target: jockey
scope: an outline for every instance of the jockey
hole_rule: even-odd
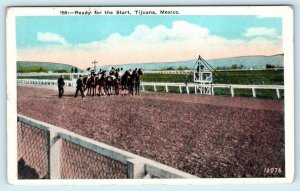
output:
[[[135,68],[132,73],[135,75],[137,74],[137,68]]]
[[[104,77],[106,77],[106,70],[103,70],[102,75]]]
[[[110,76],[113,80],[116,79],[115,72],[115,68],[113,66],[109,73]]]
[[[119,79],[120,77],[121,79],[124,73],[123,68],[121,68],[118,72]]]
[[[132,72],[131,76],[133,77],[137,77],[137,68],[135,68]]]
[[[98,73],[98,77],[101,78],[102,74],[102,69],[100,69]]]
[[[119,70],[121,69],[117,68],[115,72],[115,75],[118,80],[120,78],[119,74]]]
[[[143,75],[143,73],[140,67],[137,72],[139,76]]]

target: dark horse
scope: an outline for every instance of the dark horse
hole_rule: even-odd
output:
[[[120,80],[117,75],[111,75],[106,77],[106,91],[108,95],[119,95],[119,90]]]
[[[139,95],[140,87],[140,81],[141,75],[143,75],[142,71],[141,70],[141,69],[137,70],[134,70],[132,74],[129,79],[129,83],[128,81],[129,85],[130,92],[133,96],[134,94],[135,92],[135,95]]]
[[[105,88],[107,95],[112,95],[113,93],[113,86],[114,80],[112,76],[108,76],[104,79],[106,80],[106,84]]]
[[[125,94],[126,89],[128,89],[128,94],[130,89],[129,87],[130,86],[129,84],[130,78],[130,74],[128,70],[127,69],[121,78],[121,89],[122,95],[126,95]]]
[[[87,90],[89,92],[86,94],[89,94],[91,90],[91,84],[88,76],[87,76],[83,78],[84,92]]]
[[[98,80],[97,80],[99,95],[102,96],[100,95],[105,95],[107,94],[106,85],[106,80],[105,73],[101,73],[99,76]]]
[[[83,83],[85,87],[84,88],[84,93],[87,89],[87,95],[97,96],[96,95],[96,90],[97,82],[96,84],[97,79],[96,79],[95,75],[93,75],[89,77],[84,77],[83,79]]]
[[[92,96],[96,96],[96,92],[97,82],[97,78],[94,73],[90,78],[91,87],[92,93],[91,91],[92,95]]]

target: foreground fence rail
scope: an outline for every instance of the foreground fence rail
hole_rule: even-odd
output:
[[[71,178],[86,178],[97,179],[104,178],[106,179],[121,178],[199,178],[197,177],[162,164],[139,156],[117,148],[104,144],[74,133],[62,128],[29,118],[22,115],[18,115],[18,159],[23,158],[27,164],[36,170],[40,178],[60,179]]]
[[[212,90],[212,94],[214,95],[216,89],[228,89],[230,90],[230,94],[233,98],[235,95],[235,90],[240,89],[250,89],[252,92],[252,96],[256,98],[256,90],[272,90],[276,91],[276,95],[279,100],[283,96],[280,94],[280,90],[284,90],[284,86],[282,85],[252,85],[230,84],[212,84],[211,86]],[[199,93],[197,89],[199,85],[200,84],[194,83],[177,83],[155,82],[141,82],[141,84],[140,85],[143,91],[147,91],[145,87],[153,87],[154,91],[157,91],[157,87],[163,87],[165,92],[169,92],[169,87],[177,87],[179,91],[179,93],[185,93],[190,94],[192,88],[195,94]],[[50,85],[57,86],[57,80],[53,80],[33,79],[17,79],[17,83],[25,84],[46,85]],[[66,86],[76,86],[76,81],[72,80],[65,80]]]

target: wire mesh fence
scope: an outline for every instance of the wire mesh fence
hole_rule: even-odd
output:
[[[77,145],[62,139],[60,164],[61,164],[60,168],[61,178],[66,179],[123,179],[127,178],[127,165],[115,160],[111,159],[100,154]],[[47,136],[49,136],[46,131],[32,127],[19,121],[17,126],[18,138],[18,175],[19,179],[42,179],[49,178],[49,164],[47,142]]]
[[[17,132],[18,150],[17,155],[18,153],[18,177],[21,179],[49,178],[48,175],[48,165],[47,142],[47,132],[30,126],[25,124],[21,122],[18,122],[17,127]]]
[[[61,158],[61,178],[66,179],[123,179],[127,178],[127,165],[120,162],[104,156],[100,154],[77,145],[65,140],[62,141]]]
[[[17,133],[18,176],[19,179],[115,179],[138,178],[194,178],[194,176],[151,160],[147,159],[105,144],[91,140],[85,137],[76,134],[62,128],[29,118],[25,116],[18,115]]]

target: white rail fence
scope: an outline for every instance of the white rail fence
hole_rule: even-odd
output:
[[[276,90],[276,92],[277,98],[281,98],[280,91],[280,90],[284,90],[284,86],[282,85],[248,85],[230,84],[213,84],[211,85],[212,91],[213,96],[216,88],[223,89],[230,89],[231,96],[234,97],[235,95],[235,89],[251,89],[253,97],[256,97],[256,90],[259,89],[265,89]],[[194,93],[196,94],[198,93],[197,88],[200,85],[196,83],[187,83],[189,84],[181,83],[168,83],[150,82],[142,82],[141,85],[143,90],[145,90],[145,86],[152,86],[155,92],[156,90],[157,92],[157,87],[165,87],[165,91],[169,93],[169,88],[167,87],[178,87],[180,93],[183,93],[183,89],[185,89],[188,94],[190,93],[190,88],[194,88]]]
[[[107,157],[111,160],[117,161],[121,163],[127,167],[127,178],[139,178],[137,179],[146,178],[199,178],[189,174],[173,168],[162,164],[152,160],[147,159],[142,157],[97,141],[88,138],[74,133],[65,129],[36,120],[30,118],[22,115],[18,115],[18,122],[26,125],[32,128],[35,128],[46,132],[47,145],[48,173],[48,177],[51,179],[61,179],[61,157],[62,141],[66,141],[70,143],[89,150],[94,152],[97,154]],[[76,153],[71,153],[74,157],[76,157]],[[72,163],[72,161],[68,161],[66,162]],[[78,164],[78,165],[82,167],[82,164]],[[112,168],[114,166],[109,166]]]
[[[251,85],[229,84],[212,84],[211,86],[213,96],[215,93],[215,89],[229,89],[230,91],[231,96],[234,97],[235,95],[235,90],[238,89],[248,89],[252,90],[252,96],[256,98],[256,90],[261,89],[268,90],[272,90],[276,91],[277,98],[280,99],[281,97],[280,90],[284,90],[284,86],[282,85]],[[165,91],[165,92],[169,92],[169,87],[177,87],[180,93],[184,93],[190,94],[190,88],[193,88],[195,94],[199,93],[197,89],[199,85],[200,84],[194,83],[176,83],[156,82],[141,82],[140,86],[141,86],[142,90],[145,91],[145,87],[153,87],[154,91],[157,91],[157,87],[164,87]],[[46,85],[50,85],[57,86],[57,80],[52,80],[32,79],[17,79],[17,83],[26,84]],[[66,80],[65,79],[66,86],[76,86],[76,81]]]

